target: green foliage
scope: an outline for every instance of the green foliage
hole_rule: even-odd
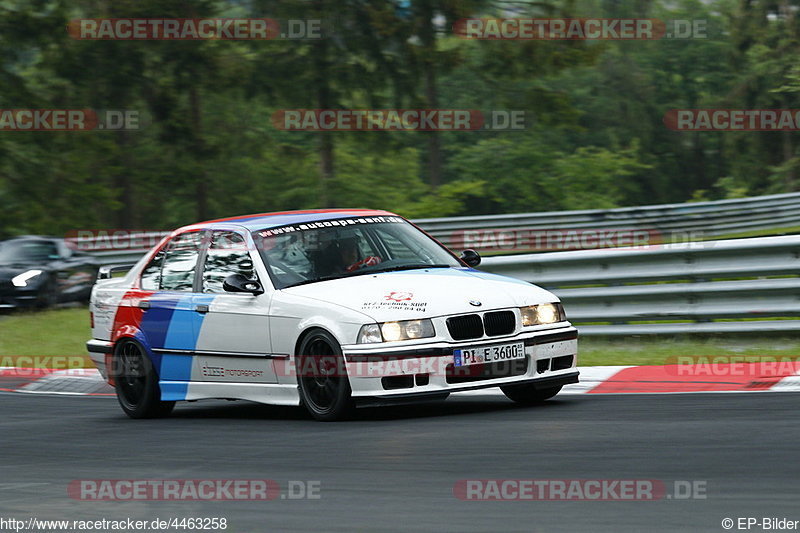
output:
[[[458,180],[443,185],[433,190],[428,190],[424,196],[419,200],[410,204],[409,206],[398,209],[398,213],[409,218],[431,218],[451,216],[463,214],[469,214],[466,210],[466,206],[473,200],[483,197],[486,193],[486,183],[479,180],[474,181]]]
[[[548,131],[535,131],[518,134],[518,137],[497,137],[483,140],[457,153],[452,159],[453,170],[465,180],[484,183],[485,195],[480,205],[481,210],[486,212],[554,210],[571,209],[612,208],[622,204],[630,188],[629,177],[652,167],[641,161],[635,142],[631,148],[611,150],[599,147],[580,147],[570,154],[554,149],[546,139]],[[548,206],[544,210],[538,206]]]
[[[128,132],[0,132],[0,237],[23,233],[59,234],[75,228],[170,228],[196,220],[242,213],[329,206],[363,206],[394,210],[410,218],[591,208],[739,197],[797,190],[800,152],[795,133],[673,132],[663,125],[666,111],[684,108],[800,108],[799,0],[634,1],[558,0],[512,4],[489,0],[415,0],[407,4],[385,0],[253,1],[213,0],[4,0],[0,7],[0,109],[41,108],[133,109],[141,113],[143,128]],[[323,20],[323,39],[256,41],[83,41],[71,39],[63,28],[75,18],[154,16],[178,17],[261,17]],[[422,108],[434,100],[439,108],[523,111],[525,130],[436,133],[409,132],[307,133],[283,131],[272,125],[273,112],[289,108]],[[452,35],[452,22],[468,16],[506,16],[512,7],[516,16],[557,17],[631,17],[706,21],[706,38],[645,41],[477,41]]]
[[[573,153],[554,160],[553,183],[564,183],[563,198],[560,208],[571,210],[618,207],[624,198],[628,178],[638,172],[644,171],[653,167],[639,161],[636,147],[615,151],[594,147],[580,147]]]

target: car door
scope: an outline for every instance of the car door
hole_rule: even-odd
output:
[[[172,238],[144,270],[142,276],[142,290],[158,290],[137,304],[144,309],[140,328],[153,354],[153,363],[158,368],[164,396],[179,398],[185,390],[186,384],[191,381],[192,358],[195,354],[197,336],[201,328],[204,315],[196,311],[195,292],[197,268],[205,233],[201,231],[188,231]]]
[[[223,287],[225,278],[233,274],[241,274],[264,285],[269,285],[269,280],[260,280],[254,267],[257,254],[252,254],[247,235],[231,230],[213,230],[210,236],[209,245],[203,257],[203,266],[200,278],[200,293],[194,302],[204,316],[197,341],[194,375],[199,374],[202,381],[216,381],[250,383],[273,383],[277,381],[272,361],[268,314],[271,295],[270,287],[265,287],[266,293],[258,294],[226,292]]]

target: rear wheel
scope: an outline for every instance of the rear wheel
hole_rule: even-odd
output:
[[[111,374],[114,380],[117,398],[124,412],[130,417],[135,419],[146,418],[156,418],[168,415],[174,407],[175,401],[165,402],[160,399],[161,394],[156,371],[140,344],[136,341],[126,340],[117,345],[112,362]]]
[[[322,421],[333,421],[345,419],[352,415],[355,407],[345,365],[344,357],[337,341],[333,336],[322,330],[314,330],[304,337],[295,360],[297,368],[299,391],[302,403],[315,419]]]
[[[558,386],[554,387],[537,389],[533,384],[523,384],[519,385],[513,385],[501,387],[502,392],[510,399],[515,402],[526,405],[530,405],[540,403],[555,396],[561,390],[562,386]]]

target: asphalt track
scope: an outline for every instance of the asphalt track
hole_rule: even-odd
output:
[[[567,395],[535,408],[519,407],[499,397],[455,396],[443,403],[361,410],[355,421],[329,424],[314,422],[301,409],[269,407],[242,402],[202,402],[179,405],[171,419],[136,421],[125,418],[113,398],[36,396],[16,393],[0,393],[0,518],[100,519],[193,517],[227,517],[230,532],[315,531],[478,531],[482,532],[549,531],[720,531],[723,517],[776,517],[800,520],[800,460],[800,393],[750,393],[643,395]],[[320,499],[248,502],[84,502],[67,497],[67,483],[77,479],[232,479],[304,480],[321,482]],[[688,480],[706,482],[706,499],[643,501],[461,501],[452,492],[458,479],[625,479]]]

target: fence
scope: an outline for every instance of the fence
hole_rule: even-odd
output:
[[[455,249],[472,247],[481,249],[480,242],[487,232],[497,231],[570,229],[579,230],[642,230],[669,240],[673,237],[680,241],[693,240],[693,234],[701,233],[705,237],[715,237],[752,231],[786,227],[800,226],[800,193],[785,194],[709,202],[658,205],[600,210],[549,212],[461,217],[420,219],[413,221],[447,246]]]
[[[550,289],[562,299],[569,319],[578,325],[582,335],[595,335],[750,332],[761,331],[800,331],[800,321],[792,318],[800,316],[800,236],[783,236],[667,245],[646,250],[621,248],[507,256],[485,258],[481,268],[491,272],[516,277]]]
[[[800,256],[800,235],[715,241],[691,242],[636,248],[616,248],[485,257],[481,269],[520,278],[552,290],[563,300],[569,319],[578,325],[582,335],[664,334],[695,332],[709,332],[800,331],[800,280],[797,276]],[[455,250],[462,246],[464,232],[492,229],[541,229],[567,228],[580,229],[637,228],[670,233],[700,231],[711,235],[785,226],[800,225],[800,192],[746,199],[601,210],[415,220],[421,227]],[[133,263],[141,257],[143,250],[108,250],[93,252],[102,264]]]

